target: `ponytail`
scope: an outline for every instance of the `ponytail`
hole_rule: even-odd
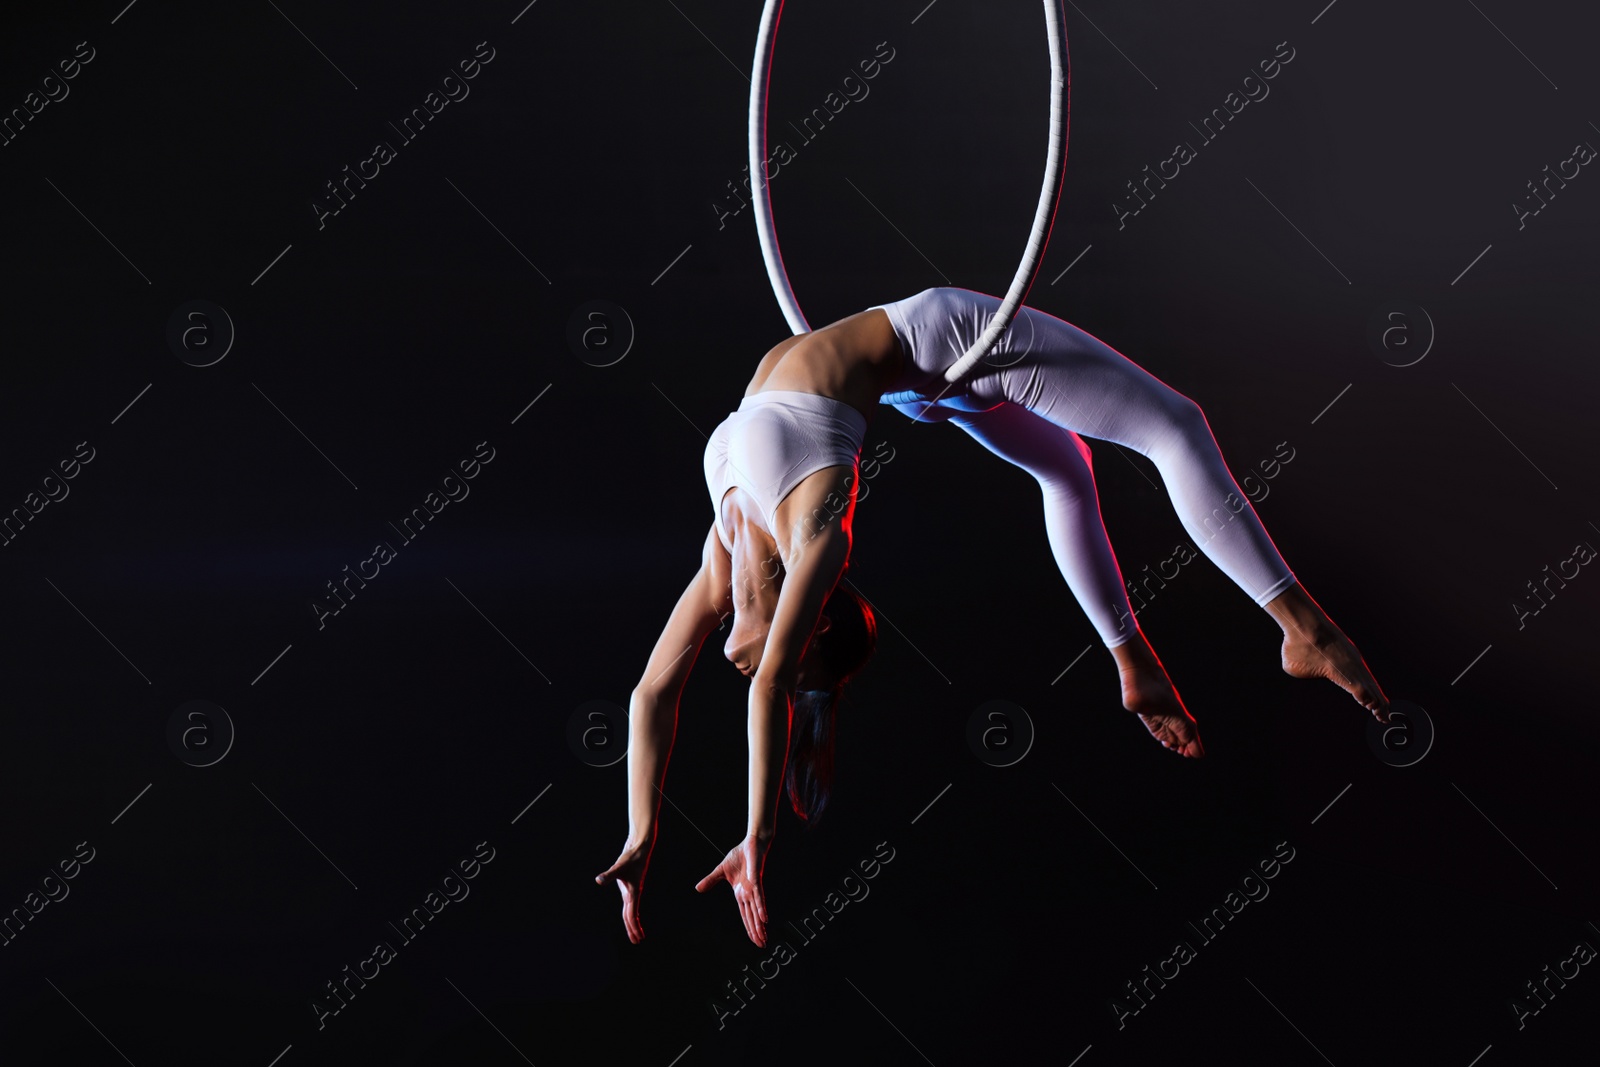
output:
[[[834,781],[837,714],[845,686],[873,654],[876,642],[876,619],[868,603],[841,581],[832,591],[823,611],[830,625],[813,637],[815,658],[821,678],[832,681],[831,688],[802,689],[794,694],[791,705],[790,736],[785,783],[792,810],[809,827],[815,827],[827,806]]]
[[[787,763],[786,786],[791,805],[796,815],[810,827],[819,821],[830,797],[834,776],[837,709],[843,687],[842,683],[831,690],[802,690],[794,694],[790,724],[790,746]]]

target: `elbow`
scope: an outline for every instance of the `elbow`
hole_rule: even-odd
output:
[[[764,663],[752,678],[752,693],[765,695],[775,700],[790,700],[798,687],[798,668],[781,666],[768,669]]]
[[[663,694],[660,690],[642,682],[631,691],[629,699],[629,712],[631,717],[638,712],[647,712],[660,706]]]

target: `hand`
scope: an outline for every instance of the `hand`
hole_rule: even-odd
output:
[[[732,888],[749,938],[759,947],[766,946],[766,925],[768,918],[761,881],[765,855],[771,841],[761,842],[753,835],[733,848],[716,868],[696,885],[697,891],[703,893],[719,882],[727,882]]]
[[[650,843],[640,845],[626,844],[615,863],[608,869],[595,877],[596,884],[601,886],[614,881],[617,885],[623,899],[622,918],[631,943],[636,944],[641,942],[644,936],[640,914],[642,886],[650,856]]]

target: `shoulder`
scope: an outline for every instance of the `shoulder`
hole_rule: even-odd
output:
[[[751,380],[748,385],[744,395],[749,396],[761,389],[766,380],[782,359],[797,343],[810,334],[798,334],[785,339],[777,344],[762,357]]]

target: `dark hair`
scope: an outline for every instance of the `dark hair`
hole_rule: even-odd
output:
[[[846,683],[864,666],[875,650],[877,627],[872,607],[841,580],[832,591],[822,614],[830,621],[827,629],[812,636],[812,653],[823,682],[831,688],[796,691],[792,704],[786,786],[793,812],[810,827],[819,821],[827,805],[833,781],[837,709]]]

